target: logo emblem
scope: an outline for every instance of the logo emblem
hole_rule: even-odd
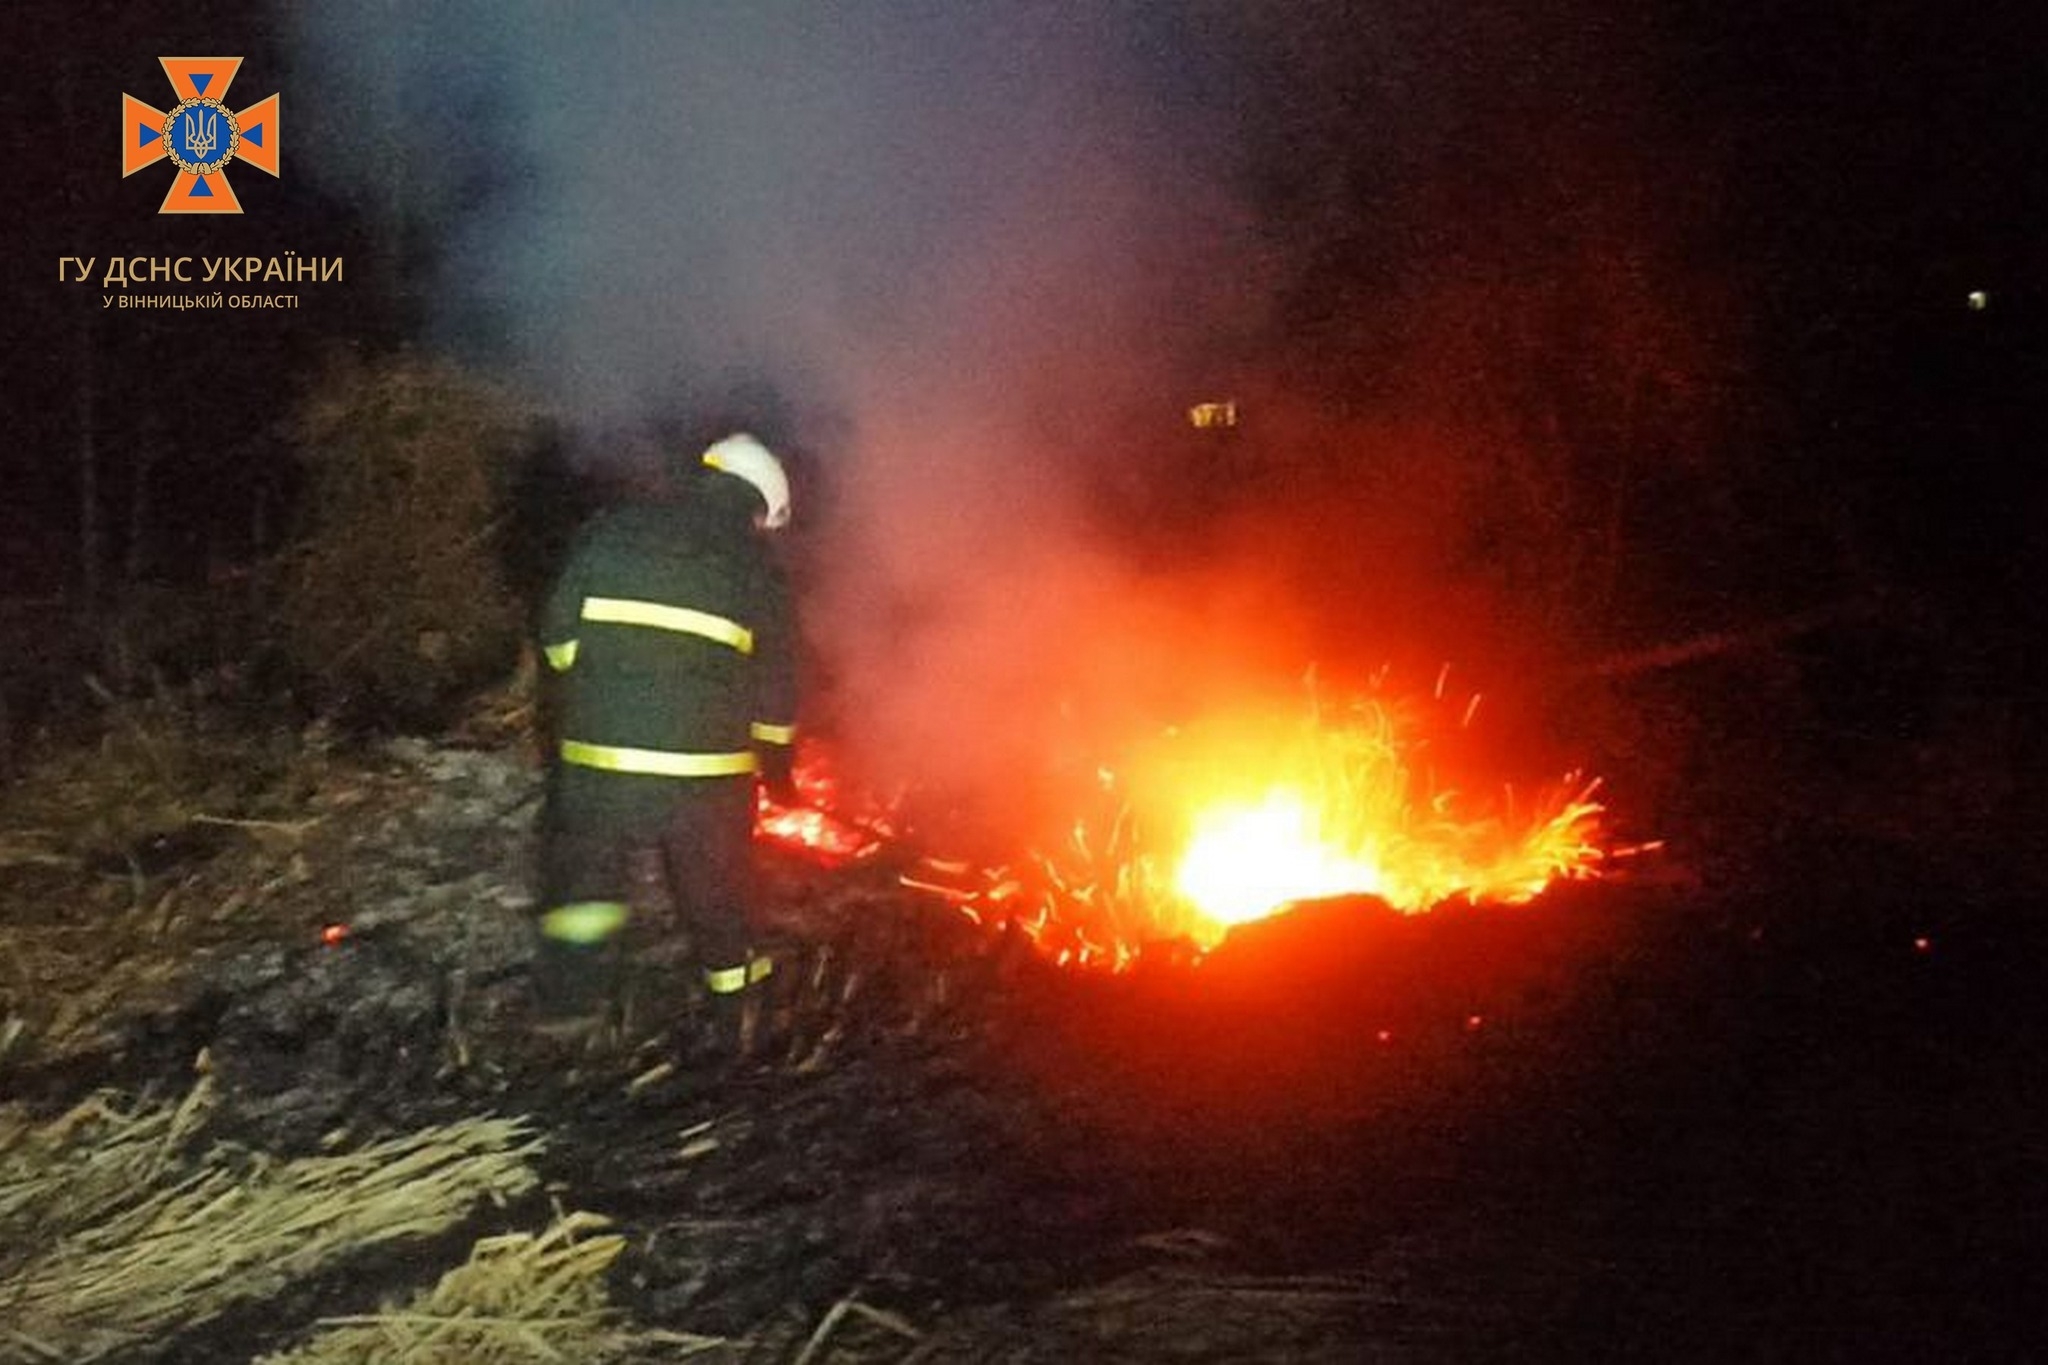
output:
[[[228,165],[239,160],[276,177],[279,173],[279,95],[273,94],[241,110],[233,110],[223,101],[242,57],[160,57],[178,102],[166,113],[124,92],[122,99],[122,174],[124,178],[167,157],[178,170],[160,213],[239,213],[243,211],[225,172]]]

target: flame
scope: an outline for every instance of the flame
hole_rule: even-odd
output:
[[[1321,817],[1298,792],[1275,788],[1255,805],[1221,804],[1202,811],[1196,818],[1193,836],[1175,871],[1173,886],[1207,921],[1219,926],[1231,926],[1263,917],[1285,903],[1353,892],[1383,895],[1388,880],[1374,859],[1349,853],[1323,834]]]
[[[1020,929],[1055,960],[1119,970],[1132,964],[1147,945],[1176,940],[1210,951],[1234,928],[1306,900],[1370,895],[1405,913],[1421,913],[1452,899],[1513,904],[1530,901],[1558,879],[1598,876],[1609,853],[1601,847],[1600,784],[1569,773],[1524,799],[1513,785],[1493,783],[1500,797],[1475,802],[1444,780],[1455,774],[1479,780],[1483,763],[1460,752],[1480,707],[1477,695],[1458,703],[1440,675],[1428,701],[1393,704],[1371,695],[1334,706],[1218,714],[1193,727],[1168,732],[1135,754],[1122,774],[1102,770],[1090,813],[1074,821],[1066,838],[1031,857],[1035,886],[1027,892],[1005,868],[990,873],[986,886],[1002,885],[1003,897],[954,893],[954,904]]]
[[[892,813],[882,804],[847,793],[827,754],[817,745],[807,742],[799,746],[793,778],[798,800],[787,807],[774,802],[764,789],[757,793],[754,837],[827,866],[842,866],[862,861],[879,852],[894,835]]]
[[[1234,928],[1310,899],[1371,895],[1411,915],[1454,899],[1515,904],[1530,901],[1556,880],[1597,876],[1612,853],[1602,848],[1599,782],[1568,774],[1524,799],[1513,785],[1492,782],[1498,798],[1474,802],[1443,780],[1457,767],[1478,778],[1450,741],[1472,728],[1479,698],[1453,705],[1440,678],[1429,702],[1397,706],[1367,697],[1333,708],[1222,715],[1160,736],[1121,768],[1091,767],[1079,782],[1065,835],[1002,865],[927,857],[901,883],[984,925],[1017,932],[1059,965],[1124,971],[1151,945],[1182,943],[1206,953]],[[833,867],[863,861],[900,838],[894,807],[848,794],[824,754],[808,743],[798,756],[799,804],[783,808],[761,798],[756,836]]]
[[[1298,791],[1275,787],[1255,807],[1224,803],[1201,812],[1174,872],[1173,887],[1195,912],[1197,938],[1211,944],[1231,927],[1264,917],[1298,901],[1350,895],[1374,895],[1396,909],[1416,914],[1455,898],[1513,904],[1529,901],[1557,879],[1593,875],[1603,854],[1593,840],[1601,808],[1593,799],[1598,782],[1573,787],[1569,779],[1554,792],[1548,810],[1519,825],[1494,815],[1460,822],[1448,802],[1419,828],[1358,829],[1342,808],[1318,807]]]
[[[1167,825],[1180,831],[1167,856],[1172,893],[1187,907],[1187,931],[1206,948],[1232,928],[1303,900],[1353,895],[1376,896],[1397,910],[1415,914],[1452,899],[1524,903],[1558,878],[1593,875],[1604,855],[1597,842],[1601,806],[1593,799],[1599,784],[1569,775],[1520,809],[1509,786],[1494,804],[1469,802],[1453,787],[1438,788],[1426,730],[1378,702],[1358,702],[1337,716],[1317,715],[1287,723],[1256,717],[1178,739],[1141,800],[1161,804]],[[1463,706],[1455,729],[1469,729],[1477,699]]]

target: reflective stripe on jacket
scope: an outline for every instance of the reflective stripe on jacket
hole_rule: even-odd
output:
[[[550,665],[561,679],[561,760],[601,771],[687,778],[755,772],[758,744],[788,744],[794,740],[794,622],[787,584],[751,525],[729,525],[689,506],[658,504],[625,508],[601,517],[580,536],[545,606],[541,638]]]

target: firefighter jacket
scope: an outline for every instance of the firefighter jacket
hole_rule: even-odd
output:
[[[752,503],[714,487],[682,503],[634,505],[603,514],[579,536],[544,607],[540,637],[549,666],[559,675],[558,756],[564,766],[677,780],[754,773],[758,746],[776,746],[784,756],[794,741],[794,620],[787,582],[751,523]],[[746,500],[754,495],[732,480]]]

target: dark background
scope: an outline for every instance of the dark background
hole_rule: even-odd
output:
[[[1010,1141],[1035,1183],[1001,1190],[1000,1231],[1042,1219],[1055,1262],[1090,1244],[1043,1176],[1092,1155],[1102,1190],[1145,1190],[1151,1226],[1246,1226],[1311,1264],[1448,1222],[1469,1248],[1400,1281],[1397,1318],[1442,1286],[1457,1339],[1535,1358],[2028,1359],[2043,1181],[2039,890],[2045,877],[2038,447],[2048,409],[2048,274],[2037,87],[2047,50],[2033,6],[1533,5],[1291,2],[1090,8],[1137,103],[1198,134],[1183,164],[1230,203],[1257,306],[1191,347],[1202,377],[1161,405],[1238,392],[1248,419],[1232,437],[1088,445],[1066,473],[1145,581],[1197,577],[1211,557],[1283,564],[1328,625],[1397,584],[1417,592],[1415,648],[1514,666],[1487,705],[1543,730],[1606,780],[1614,828],[1669,844],[1612,884],[1564,888],[1535,912],[1361,918],[1355,905],[1312,907],[1231,939],[1189,1001],[1141,980],[1117,995],[1059,976],[1021,1034],[1066,1102],[1049,1155],[1009,1110],[950,1157],[978,1173]],[[284,546],[309,509],[291,415],[336,356],[446,352],[487,370],[503,360],[509,288],[473,236],[529,188],[483,41],[445,53],[441,96],[417,112],[441,140],[413,199],[317,169],[364,156],[411,108],[306,104],[315,75],[263,5],[32,4],[6,10],[0,120],[11,176],[0,332],[0,599],[42,604],[0,617],[0,693],[19,723],[82,697],[94,619],[156,587],[204,592]],[[162,53],[242,53],[233,102],[284,92],[285,178],[232,170],[243,217],[160,219],[166,167],[120,180],[114,138],[121,91],[163,105]],[[100,310],[105,257],[283,253],[346,259],[345,283],[299,287],[300,309],[272,314]],[[882,1162],[943,1171],[928,1094],[832,1091],[812,1131],[837,1135],[872,1120]],[[844,552],[864,469],[826,465],[798,546],[810,589],[859,584],[884,567]],[[84,596],[79,470],[97,466],[102,600]],[[1424,547],[1398,565],[1355,532],[1412,513]],[[597,428],[573,408],[552,413],[574,469]],[[529,507],[535,535],[585,505],[566,487]],[[91,284],[56,282],[58,256],[99,257]],[[796,1183],[836,1185],[795,1137]],[[1026,502],[1010,467],[988,482],[995,507]],[[1400,1006],[1443,1037],[1412,1054]],[[979,718],[941,710],[956,755]],[[973,561],[946,567],[963,596],[983,574]],[[988,576],[1011,566],[1012,543],[988,542]],[[602,1168],[633,1174],[607,1130]],[[1245,623],[1217,612],[1202,627],[1227,639]],[[1299,438],[1368,430],[1399,442]],[[749,1215],[759,1182],[729,1177]],[[1390,1023],[1402,1049],[1365,1043]]]
[[[1201,148],[1204,170],[1240,209],[1261,254],[1262,309],[1210,352],[1220,370],[1337,420],[1375,412],[1457,412],[1483,397],[1513,429],[1553,433],[1561,527],[1530,530],[1512,499],[1481,504],[1449,557],[1511,614],[1542,596],[1563,535],[1598,525],[1598,558],[1531,633],[1563,616],[1579,660],[1618,659],[1651,710],[1744,708],[1759,682],[1741,667],[1627,672],[1630,654],[1674,641],[1757,631],[1795,672],[1775,754],[1790,765],[1846,766],[1960,741],[2000,753],[2004,786],[2029,787],[2042,676],[2031,603],[2044,583],[2031,455],[2042,429],[2048,350],[2041,246],[2044,174],[2030,87],[2045,49],[2025,6],[1808,5],[1732,13],[1722,5],[1660,4],[1644,14],[1579,3],[1533,18],[1510,6],[1201,5],[1108,11],[1142,98],[1227,134]],[[238,52],[236,100],[285,90],[287,166],[322,157],[358,111],[293,106],[304,60],[262,5],[19,5],[9,11],[16,76],[0,95],[11,194],[0,371],[10,376],[0,445],[0,580],[8,597],[82,603],[81,452],[97,463],[103,594],[130,580],[199,584],[276,549],[303,511],[285,418],[337,349],[374,356],[415,345],[490,364],[491,326],[442,284],[471,217],[487,216],[519,185],[493,133],[449,150],[433,217],[353,197],[330,177],[240,169],[244,215],[160,218],[163,168],[116,176],[112,129],[122,91],[163,104],[162,52]],[[253,254],[345,258],[344,283],[301,287],[295,312],[101,310],[106,257]],[[1248,478],[1232,459],[1175,447],[1115,494],[1156,510],[1130,538],[1171,540],[1291,481],[1353,478],[1339,456]],[[1327,541],[1315,510],[1260,521],[1259,534]],[[492,128],[485,79],[438,116]],[[1853,624],[1771,635],[1772,623],[1840,607]],[[91,284],[57,283],[59,256],[98,257]]]

